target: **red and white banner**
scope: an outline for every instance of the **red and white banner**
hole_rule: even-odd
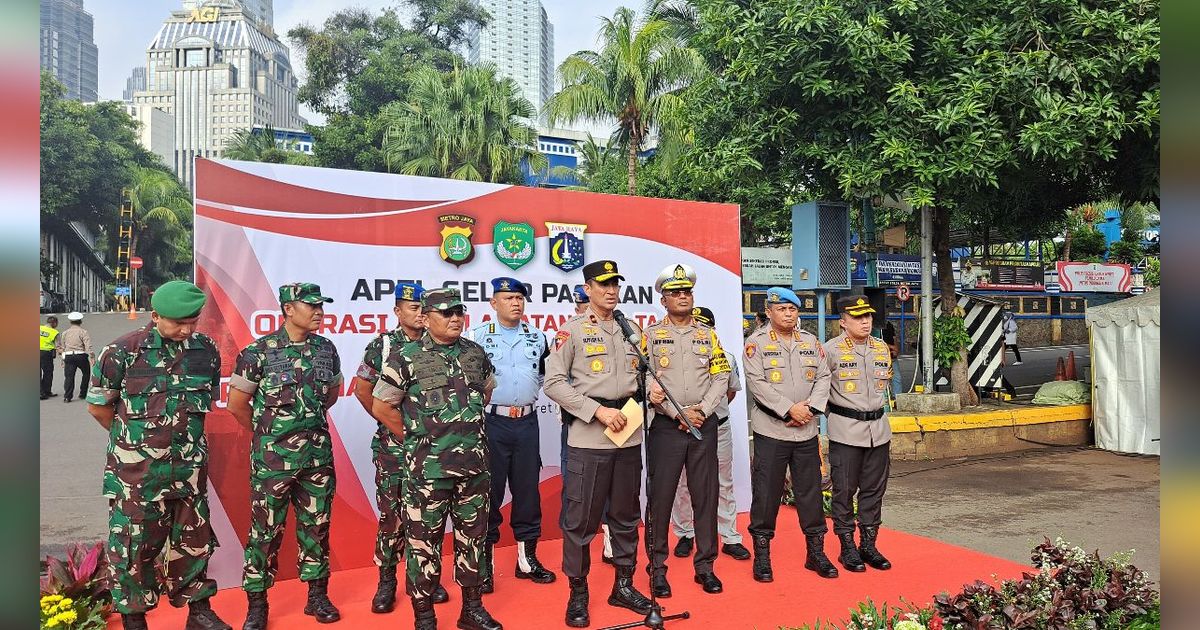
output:
[[[1128,264],[1073,262],[1057,262],[1058,281],[1063,292],[1109,292],[1128,293],[1132,287],[1132,275],[1131,268]]]
[[[397,175],[260,163],[196,160],[195,241],[196,281],[210,297],[199,327],[220,346],[226,381],[239,349],[281,325],[277,286],[294,281],[316,282],[334,302],[326,306],[323,333],[334,341],[341,357],[345,386],[341,399],[329,410],[337,483],[331,530],[331,560],[334,570],[370,565],[377,519],[370,441],[377,425],[352,395],[355,372],[367,343],[378,333],[395,327],[393,287],[400,281],[416,281],[427,287],[461,288],[471,326],[490,319],[490,279],[510,275],[533,287],[526,321],[551,336],[574,312],[571,289],[582,282],[581,262],[614,259],[626,279],[621,288],[621,310],[645,327],[664,314],[653,284],[662,268],[682,262],[697,269],[696,303],[714,310],[720,339],[736,357],[741,349],[740,224],[736,205],[596,194]],[[249,435],[224,409],[226,383],[218,410],[208,416],[212,517],[221,544],[210,571],[223,588],[240,585],[243,546],[249,527]],[[543,396],[539,403],[544,538],[558,537],[560,426],[557,405]],[[749,474],[745,407],[740,398],[731,405],[734,441],[736,493],[741,510],[749,509]],[[290,517],[279,565],[281,579],[295,576],[294,517]],[[507,248],[493,242],[494,232],[518,236]],[[532,233],[532,258],[519,238]],[[511,530],[504,526],[501,544],[511,544]]]

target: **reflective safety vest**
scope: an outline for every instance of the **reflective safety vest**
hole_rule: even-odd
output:
[[[55,351],[55,340],[59,333],[58,329],[45,325],[41,325],[39,333],[40,337],[40,350],[45,351]]]

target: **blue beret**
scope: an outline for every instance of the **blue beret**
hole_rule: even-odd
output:
[[[396,300],[404,300],[418,302],[420,301],[424,292],[424,288],[417,283],[398,283],[395,290],[395,296]]]
[[[585,304],[591,302],[582,285],[576,285],[573,289],[574,302],[577,304]]]
[[[497,277],[491,281],[493,294],[501,292],[518,292],[527,298],[529,297],[529,291],[524,284],[515,278],[507,277]]]
[[[778,304],[788,302],[799,308],[802,306],[799,298],[791,289],[780,287],[773,287],[767,290],[767,304]]]

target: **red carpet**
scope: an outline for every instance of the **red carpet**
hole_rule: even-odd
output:
[[[879,546],[894,564],[893,570],[851,573],[842,569],[839,579],[826,580],[803,568],[804,541],[791,510],[785,507],[779,517],[780,528],[772,546],[775,582],[760,585],[751,578],[751,561],[738,561],[720,553],[714,570],[725,586],[724,594],[706,595],[694,581],[690,558],[669,558],[667,568],[675,596],[661,601],[665,614],[688,610],[692,618],[668,623],[667,628],[774,628],[848,617],[848,608],[869,597],[879,603],[900,604],[900,597],[915,603],[927,603],[934,594],[977,580],[1017,578],[1028,566],[924,538],[886,529],[880,533]],[[302,628],[412,628],[412,610],[401,585],[396,610],[386,615],[371,614],[369,602],[374,593],[378,572],[372,567],[337,572],[331,577],[330,596],[343,615],[338,625],[323,625],[302,614],[307,588],[297,580],[280,581],[270,592],[270,627],[279,630]],[[561,572],[561,541],[545,540],[538,548],[539,558],[559,576],[554,584],[538,585],[513,577],[516,551],[514,546],[496,548],[496,592],[483,598],[488,609],[508,630],[565,627],[563,616],[569,587]],[[613,568],[599,561],[601,546],[598,539],[592,543],[593,564],[590,579],[592,628],[638,620],[638,614],[609,606],[606,601],[613,579]],[[241,589],[225,589],[213,598],[214,608],[234,627],[239,629],[246,611],[246,599]],[[187,609],[174,609],[165,601],[147,617],[151,628],[182,628]],[[446,581],[452,600],[436,607],[440,628],[455,628],[461,597],[456,584]],[[637,587],[648,594],[644,552],[639,548]],[[830,533],[826,538],[826,553],[836,561],[838,542]],[[745,531],[748,514],[741,514],[739,525],[748,548],[752,546]],[[110,618],[109,628],[120,628],[119,615]]]

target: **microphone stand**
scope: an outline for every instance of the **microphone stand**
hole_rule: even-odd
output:
[[[633,348],[638,358],[638,376],[637,381],[644,419],[648,417],[649,407],[645,375],[650,374],[663,390],[684,423],[688,426],[693,436],[698,440],[702,439],[700,432],[690,421],[679,404],[669,392],[657,375],[650,369],[648,358],[641,348],[640,344],[633,341],[637,334],[633,331],[623,313],[614,310],[614,317],[621,328],[626,340]],[[599,630],[623,630],[640,627],[662,630],[666,621],[690,618],[690,612],[686,611],[665,616],[652,587],[650,589],[651,610],[642,620],[618,625],[604,627]],[[654,536],[651,502],[647,499],[646,516],[646,538],[648,550],[653,548]],[[646,471],[647,493],[652,486],[654,477],[653,468],[647,460]],[[649,423],[644,421],[643,426],[644,443],[648,446],[651,438],[649,432]],[[651,452],[646,448],[647,458]]]

